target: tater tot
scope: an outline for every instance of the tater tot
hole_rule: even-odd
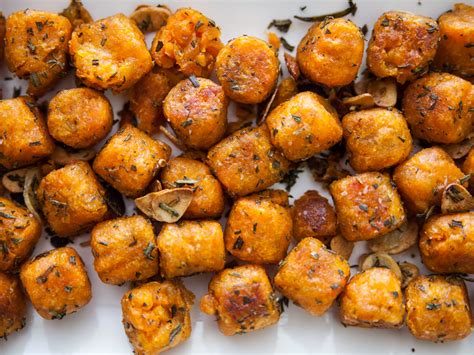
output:
[[[272,92],[275,88],[278,80],[279,70],[279,61],[276,53],[272,46],[262,40],[255,37],[247,36],[242,36],[232,40],[222,48],[217,57],[216,62],[216,71],[217,77],[226,95],[231,99],[237,102],[247,104],[256,104],[265,100]]]
[[[321,316],[330,308],[334,301],[344,288],[350,276],[350,266],[346,260],[325,247],[320,241],[314,238],[305,238],[292,250],[284,260],[274,279],[275,287],[284,295],[314,316]]]
[[[41,96],[57,82],[67,70],[68,43],[71,37],[72,25],[66,17],[53,13],[32,10],[27,9],[11,14],[7,19],[6,24],[5,51],[7,64],[10,70],[21,78],[29,79],[28,94],[35,96]]]
[[[454,4],[453,9],[448,11],[440,16],[438,20],[441,40],[435,58],[435,65],[442,70],[448,71],[472,81],[474,74],[474,63],[472,58],[474,57],[474,33],[473,29],[474,23],[474,7],[467,4],[460,3]]]
[[[344,116],[342,123],[347,150],[350,154],[349,159],[351,165],[357,172],[376,171],[384,169],[398,164],[405,160],[409,155],[413,147],[412,137],[406,121],[403,115],[396,109],[375,108],[373,109],[352,112]]]
[[[306,159],[329,148],[337,143],[342,139],[343,131],[336,110],[322,97],[312,92],[307,91],[297,95],[275,108],[267,117],[266,122],[270,132],[272,144],[278,149],[282,151],[286,158],[292,161]]]
[[[181,8],[169,17],[165,26],[161,27],[154,39],[151,47],[151,51],[154,61],[159,67],[168,68],[176,67],[184,74],[188,76],[193,75],[203,77],[209,77],[213,69],[217,54],[221,49],[223,45],[220,39],[220,29],[216,26],[215,22],[209,19],[200,12],[190,8]]]
[[[165,117],[178,137],[188,147],[199,150],[207,150],[221,139],[224,135],[227,124],[227,112],[228,100],[224,94],[222,87],[216,84],[209,79],[193,77],[193,78],[183,80],[173,87],[164,100],[163,108]]]
[[[68,314],[73,313],[77,311],[89,303],[92,296],[91,286],[84,263],[78,253],[72,247],[62,247],[41,254],[23,265],[21,269],[20,276],[23,286],[33,306],[41,317],[48,319],[61,319]]]
[[[59,236],[66,237],[74,236],[90,229],[97,223],[110,216],[110,211],[104,198],[106,193],[105,189],[101,186],[88,163],[80,161],[77,161],[57,170],[52,171],[41,180],[37,193],[38,200],[47,221],[53,232]]]
[[[396,188],[388,176],[375,172],[370,172],[353,176],[349,176],[333,182],[330,186],[330,191],[334,201],[340,230],[342,234],[347,240],[352,241],[369,240],[386,234],[396,229],[405,222],[406,217],[402,202]]]
[[[160,141],[155,140],[142,131],[130,125],[126,125],[113,135],[105,146],[100,151],[94,161],[93,166],[94,171],[103,179],[124,195],[128,197],[137,197],[141,195],[159,170],[161,161],[167,161],[171,153],[171,148],[166,144]]]
[[[289,170],[290,165],[283,155],[274,149],[270,141],[270,135],[266,124],[258,127],[246,128],[240,130],[227,137],[210,149],[207,155],[207,162],[214,174],[219,180],[229,194],[233,197],[242,196],[263,190],[281,180]]]
[[[292,221],[287,199],[282,203],[277,202],[270,197],[256,194],[238,199],[233,205],[229,215],[225,229],[225,245],[227,250],[234,256],[239,259],[249,262],[259,264],[276,264],[285,257],[290,242],[292,231]]]
[[[189,338],[191,330],[190,310],[194,300],[194,295],[184,287],[180,281],[169,281],[157,282],[153,281],[139,286],[125,293],[121,301],[124,329],[136,354],[157,354],[172,348]]]
[[[89,88],[73,88],[75,89],[62,90],[51,99],[48,109],[47,123],[49,132],[53,138],[73,148],[77,149],[90,147],[98,143],[105,138],[112,128],[113,120],[113,113],[112,108],[107,98],[101,93]]]
[[[41,234],[41,223],[26,209],[12,201],[6,198],[0,197],[0,256],[0,271],[9,271],[16,270],[31,254]]]
[[[322,84],[328,87],[334,87],[347,85],[354,81],[356,77],[362,61],[364,46],[364,38],[362,33],[358,27],[350,20],[339,18],[334,19],[329,19],[314,24],[300,42],[297,51],[297,59],[300,70],[307,78],[316,83]]]
[[[410,282],[405,292],[407,316],[406,321],[409,330],[417,339],[428,340],[436,342],[441,341],[458,340],[466,337],[471,333],[472,319],[469,300],[466,287],[463,281],[454,277],[437,275],[430,276],[419,276]]]
[[[291,210],[293,223],[293,237],[297,242],[308,237],[313,237],[318,239],[322,242],[327,245],[330,241],[337,233],[337,225],[336,214],[333,207],[329,203],[327,199],[314,190],[309,190],[303,194],[300,198],[296,199]]]
[[[375,267],[366,270],[352,277],[341,295],[340,302],[340,316],[343,324],[351,326],[387,328],[401,328],[404,322],[405,310],[401,288],[401,282],[391,270],[384,268]]]
[[[474,274],[474,212],[467,212],[445,215],[440,215],[430,218],[424,225],[420,234],[419,244],[420,252],[424,265],[430,270],[437,273],[463,273]]]
[[[256,265],[246,265],[228,269],[226,269],[214,276],[209,284],[208,293],[204,295],[200,302],[201,311],[210,315],[216,315],[219,329],[223,334],[229,336],[237,334],[243,334],[270,326],[278,322],[280,314],[277,302],[269,279],[264,268]]]
[[[170,278],[181,276],[188,276],[197,273],[219,271],[224,268],[226,256],[225,254],[224,239],[221,225],[217,221],[205,220],[198,221],[182,221],[172,224],[165,224],[161,230],[157,238],[157,245],[160,255],[160,271],[163,277]]]
[[[205,163],[192,159],[184,157],[177,157],[170,160],[167,165],[161,172],[160,179],[164,189],[170,189],[180,187],[187,187],[192,188],[194,192],[192,200],[185,212],[184,218],[212,218],[219,217],[222,213],[224,209],[224,193],[221,184],[212,174],[209,167]]]
[[[158,272],[158,252],[156,246],[156,239],[154,233],[152,224],[146,219],[139,215],[119,218],[99,223],[93,229],[91,235],[91,248],[94,259],[94,267],[103,283],[119,285],[129,281],[134,281],[145,280],[157,274]]]
[[[401,84],[414,79],[426,73],[430,64],[434,57],[437,49],[440,36],[437,22],[431,18],[406,12],[396,11],[389,11],[380,16],[375,24],[368,46],[367,53],[367,65],[370,71],[378,77],[393,77]]]
[[[43,116],[37,107],[34,107],[34,102],[25,97],[19,97],[14,99],[0,100],[0,163],[7,170],[13,169],[34,163],[52,154],[54,148],[54,144],[47,131]]]
[[[403,110],[407,120],[415,137],[431,142],[448,144],[461,142],[471,132],[474,119],[474,113],[470,111],[470,107],[474,106],[474,91],[471,84],[467,81],[453,75],[445,73],[431,73],[417,80],[408,86],[404,93],[403,102]]]
[[[451,158],[445,151],[438,147],[431,147],[420,151],[398,166],[394,170],[393,178],[407,208],[413,212],[418,214],[426,212],[432,205],[439,204],[441,199],[442,194],[446,186],[453,182],[458,182],[464,175]]]
[[[129,109],[134,114],[136,121],[136,127],[151,135],[158,132],[160,125],[164,123],[163,102],[167,94],[175,84],[174,79],[175,74],[168,70],[162,69],[155,66],[152,70],[140,79],[132,88],[129,93],[129,98],[130,102]]]
[[[25,325],[26,319],[26,310],[27,310],[25,297],[21,288],[19,278],[16,276],[6,274],[0,272],[0,338],[4,338],[6,340],[11,333],[21,330]]]
[[[118,14],[92,23],[82,24],[73,31],[69,47],[72,62],[76,69],[76,76],[88,86],[101,90],[110,89],[117,93],[132,87],[141,77],[152,69],[152,59],[145,42],[144,36],[134,21],[122,14]]]

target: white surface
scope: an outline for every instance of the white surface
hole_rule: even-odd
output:
[[[198,275],[184,280],[186,285],[196,294],[196,303],[192,311],[192,337],[186,342],[167,353],[172,354],[197,353],[411,353],[415,349],[417,354],[424,353],[474,354],[474,334],[462,341],[440,344],[418,341],[410,335],[406,327],[401,330],[364,329],[353,327],[344,328],[338,320],[336,305],[323,317],[313,317],[301,309],[291,304],[283,314],[277,326],[240,336],[226,337],[219,332],[213,318],[201,313],[198,308],[199,300],[206,290],[211,275]],[[0,340],[0,354],[33,353],[132,353],[121,323],[120,299],[129,286],[120,287],[102,284],[98,278],[92,266],[92,256],[89,247],[82,247],[78,244],[88,237],[80,237],[73,244],[86,263],[93,288],[93,298],[90,304],[76,314],[69,315],[60,321],[46,321],[39,317],[30,305],[25,329],[10,336],[7,342]],[[347,1],[283,0],[240,0],[162,1],[174,9],[189,5],[199,10],[212,19],[221,27],[223,43],[241,33],[266,38],[266,27],[271,20],[289,18],[296,14],[308,15],[323,14],[347,7]],[[406,10],[436,18],[457,1],[422,0],[422,4],[415,0],[381,1],[355,0],[359,8],[355,17],[349,17],[359,26],[367,24],[370,29],[378,16],[389,10]],[[136,5],[148,2],[137,0],[83,0],[96,20],[119,12],[130,14]],[[0,8],[5,15],[27,8],[52,11],[59,11],[67,5],[68,0],[0,0]],[[283,36],[295,46],[311,24],[294,20],[289,33]],[[291,193],[296,198],[316,185],[307,171],[301,174]],[[4,99],[12,96],[13,87],[19,85],[19,81],[3,81],[4,76],[12,76],[3,66],[0,70],[0,84],[3,88]],[[395,257],[399,260],[419,261],[418,253],[415,249]],[[34,255],[53,247],[44,235],[36,249]],[[114,104],[115,114],[122,108],[123,97],[107,94]],[[366,248],[362,244],[357,246],[350,263],[355,265],[358,255]],[[65,78],[61,87],[74,87],[73,78]],[[474,299],[474,287],[470,286],[470,297]],[[307,5],[306,11],[301,12],[299,7]],[[174,148],[174,156],[179,153]],[[233,116],[233,109],[228,114]]]

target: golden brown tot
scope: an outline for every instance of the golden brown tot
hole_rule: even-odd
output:
[[[182,221],[172,224],[165,224],[161,230],[157,238],[157,245],[160,255],[160,273],[166,278],[172,278],[180,276],[188,276],[197,273],[219,271],[223,269],[225,264],[225,254],[224,239],[221,225],[217,221],[207,220],[201,220],[197,221]]]
[[[341,233],[347,240],[352,241],[369,240],[386,234],[396,229],[405,222],[406,217],[402,202],[396,188],[388,176],[375,172],[370,172],[353,176],[349,176],[333,182],[330,186],[330,191],[335,204],[338,222]]]
[[[38,108],[34,106],[34,102],[26,97],[19,97],[14,99],[0,100],[0,164],[7,170],[13,169],[34,163],[52,154],[54,147],[54,143],[49,135],[42,115]]]
[[[271,196],[266,196],[264,191],[263,193],[240,198],[236,200],[230,212],[225,229],[225,245],[227,250],[238,259],[257,264],[276,264],[285,257],[291,239],[292,229],[292,222],[291,215],[288,205],[288,193],[281,191],[287,197],[281,201],[281,195],[277,201]]]
[[[230,41],[227,45],[222,48],[217,57],[216,62],[216,71],[217,77],[226,95],[231,99],[237,102],[247,104],[256,104],[265,100],[272,92],[275,88],[278,80],[279,70],[279,61],[276,53],[273,47],[266,42],[258,38],[249,36],[241,36]]]
[[[53,232],[59,236],[64,237],[71,237],[86,231],[93,227],[96,223],[100,222],[110,216],[110,211],[107,204],[104,199],[106,191],[99,183],[88,163],[80,161],[77,161],[57,170],[52,171],[41,180],[37,193],[38,200],[47,221]]]
[[[286,158],[293,161],[306,159],[329,148],[337,143],[342,139],[343,131],[336,110],[322,97],[312,92],[307,91],[299,94],[291,98],[274,109],[265,120],[270,132],[272,144],[284,154]]]
[[[121,302],[124,328],[136,354],[157,354],[172,348],[189,338],[191,330],[190,310],[195,296],[178,281],[164,281],[162,282],[150,282],[137,287],[125,293]]]
[[[72,26],[67,18],[57,14],[27,9],[12,14],[7,18],[6,27],[5,47],[6,60],[9,70],[21,78],[29,79],[28,94],[35,96],[41,96],[57,82],[66,72],[67,66],[68,44],[71,37]]]
[[[222,213],[224,209],[224,193],[221,184],[212,174],[209,167],[205,163],[192,159],[184,157],[177,157],[170,160],[165,168],[161,172],[160,178],[163,188],[168,189],[183,187],[188,187],[194,190],[193,198],[184,215],[185,218],[212,218],[219,217]]]
[[[134,21],[122,14],[118,14],[92,23],[85,23],[74,29],[69,47],[72,62],[76,70],[76,76],[88,86],[101,90],[111,89],[115,92],[121,92],[131,87],[143,76],[152,69],[152,59],[145,42],[144,36]]]
[[[448,11],[440,16],[438,20],[441,39],[435,59],[435,65],[445,71],[451,72],[472,81],[474,74],[474,63],[472,59],[474,56],[474,33],[473,29],[474,23],[474,7],[467,4],[460,3],[454,4],[453,9]]]
[[[222,184],[228,193],[233,197],[246,195],[263,190],[281,180],[289,169],[289,161],[271,145],[269,131],[265,124],[259,127],[245,128],[240,130],[227,137],[210,149],[207,156],[207,162],[214,174]]]
[[[171,90],[165,98],[163,106],[164,114],[177,136],[188,147],[199,150],[206,150],[222,139],[225,132],[227,124],[227,112],[228,100],[224,94],[223,88],[208,79],[202,78],[191,77],[180,82],[175,86]]]
[[[20,330],[25,326],[26,318],[26,310],[27,310],[25,297],[22,290],[18,276],[10,275],[0,272],[0,338],[6,339],[12,333]]]
[[[221,49],[223,45],[220,39],[220,30],[214,22],[198,11],[190,8],[181,8],[169,17],[165,26],[161,27],[154,39],[151,48],[151,53],[156,64],[160,67],[169,69],[175,67],[185,75],[189,76],[193,75],[203,77],[209,77],[213,69],[217,54]]]
[[[355,111],[345,115],[342,121],[344,136],[351,166],[358,172],[375,171],[381,170],[398,164],[404,161],[409,155],[413,147],[411,134],[406,121],[402,114],[396,109],[375,108],[370,110]]]
[[[437,49],[440,36],[437,22],[433,19],[428,17],[416,15],[411,13],[398,11],[389,11],[380,16],[375,24],[368,46],[367,53],[367,65],[370,71],[378,77],[393,77],[401,84],[421,76],[427,72],[429,65],[434,58]]]
[[[362,61],[364,46],[364,38],[362,32],[352,21],[340,18],[335,19],[328,19],[314,24],[303,38],[298,46],[297,53],[297,61],[303,75],[312,81],[330,87],[344,86],[350,84],[356,77]]]
[[[158,171],[161,165],[167,161],[171,153],[171,148],[166,144],[152,138],[142,131],[130,125],[124,125],[117,133],[112,136],[108,142],[101,150],[95,159],[93,165],[94,171],[103,179],[124,195],[128,197],[138,197],[143,193]]]
[[[278,322],[280,313],[276,299],[272,286],[264,268],[256,265],[245,265],[229,269],[226,269],[214,276],[209,284],[208,293],[204,295],[200,302],[201,311],[207,314],[217,316],[217,322],[219,329],[223,334],[228,336],[238,334],[243,334],[270,326]]]
[[[46,252],[37,256],[23,265],[21,269],[20,276],[23,286],[28,296],[34,307],[40,316],[46,319],[61,319],[68,314],[73,313],[77,311],[88,304],[92,296],[91,286],[84,263],[79,255],[73,248],[67,247],[63,247]]]
[[[446,186],[453,182],[458,182],[464,175],[451,158],[445,151],[438,147],[431,147],[420,151],[398,166],[396,168],[393,175],[394,180],[402,197],[404,202],[408,209],[415,213],[424,213],[433,205],[439,204],[441,199],[442,194]]]
[[[298,242],[303,239],[309,237],[313,237],[318,239],[322,242],[327,245],[330,241],[337,233],[337,225],[336,214],[333,207],[329,203],[327,199],[314,190],[309,190],[300,197],[296,199],[291,209],[293,224],[293,238]]]
[[[0,264],[0,271],[9,271],[16,270],[31,254],[41,234],[41,223],[25,208],[6,198],[0,197]]]
[[[424,225],[420,233],[419,246],[420,252],[424,265],[430,270],[437,273],[463,273],[474,274],[474,212],[466,212],[444,215],[438,215],[430,218]]]
[[[401,290],[401,282],[394,273],[390,269],[375,267],[366,270],[354,276],[347,285],[341,296],[340,303],[340,316],[343,324],[351,326],[389,328],[399,328],[403,325],[405,314],[405,308],[403,300],[403,294]]]
[[[471,83],[453,75],[445,73],[437,73],[433,72],[410,84],[404,93],[403,102],[403,110],[406,118],[415,137],[431,142],[448,144],[461,142],[471,132],[474,121],[474,114],[470,109],[474,104],[474,90]]]
[[[314,316],[321,316],[329,309],[337,297],[343,290],[350,276],[350,266],[346,260],[325,247],[319,240],[310,237],[302,240],[288,255],[284,260],[274,279],[275,287],[284,295]]]
[[[129,281],[145,280],[157,274],[158,272],[158,252],[156,246],[156,240],[151,222],[139,215],[117,218],[97,224],[93,229],[91,235],[91,248],[94,259],[94,267],[103,283],[119,285]]]
[[[434,342],[463,339],[471,334],[472,321],[472,317],[468,295],[466,287],[463,281],[455,277],[438,275],[426,276],[422,275],[411,281],[405,291],[407,316],[406,322],[409,330],[418,339],[434,341]]]

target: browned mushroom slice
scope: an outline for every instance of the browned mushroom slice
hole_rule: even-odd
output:
[[[69,6],[60,13],[63,17],[64,16],[69,19],[74,28],[82,24],[87,23],[93,22],[93,19],[87,9],[85,8],[80,0],[71,0]]]
[[[397,88],[396,81],[391,78],[386,78],[382,79],[378,79],[370,80],[367,85],[367,92],[372,95],[376,106],[383,107],[392,107],[396,105],[397,101]]]
[[[407,222],[397,229],[387,234],[377,238],[368,241],[368,246],[370,250],[374,252],[378,252],[390,254],[397,254],[402,252],[406,250],[415,245],[417,240],[418,234],[418,225],[415,219]]]
[[[56,146],[54,151],[51,156],[50,159],[59,165],[63,166],[75,161],[89,161],[93,159],[96,154],[93,149],[71,150],[67,150],[61,147]]]
[[[462,158],[468,154],[471,149],[474,145],[474,133],[472,133],[468,135],[466,139],[459,143],[455,144],[451,144],[441,145],[442,148],[454,159],[458,159]]]
[[[24,188],[25,177],[30,167],[26,167],[28,168],[23,168],[11,171],[6,173],[2,178],[2,183],[5,188],[10,192],[15,193],[22,193]]]
[[[130,16],[131,19],[135,21],[140,30],[145,33],[158,31],[162,27],[165,25],[168,19],[171,14],[171,10],[167,6],[161,5],[156,6],[144,5],[139,5],[135,10]]]
[[[167,189],[156,192],[152,192],[142,197],[135,199],[136,206],[147,216],[160,222],[173,223],[178,221],[183,215],[191,202],[193,195],[192,189],[186,188],[178,188],[174,189]]]
[[[420,273],[419,268],[415,265],[407,262],[403,262],[399,264],[400,269],[402,273],[402,288],[403,288],[407,287],[410,281],[417,277]]]
[[[346,240],[342,235],[339,234],[337,235],[331,239],[330,244],[330,249],[337,253],[339,255],[343,257],[347,260],[349,259],[352,253],[354,247],[354,243]]]
[[[361,259],[360,266],[361,271],[363,271],[373,267],[383,267],[392,270],[399,279],[402,280],[402,273],[397,263],[390,255],[383,253],[373,253],[367,255]]]
[[[290,54],[286,52],[285,51],[284,57],[287,69],[292,78],[296,81],[300,78],[300,71],[296,58]]]
[[[38,220],[42,221],[40,206],[36,195],[36,191],[42,178],[41,170],[38,168],[29,168],[25,176],[24,186],[23,193],[23,197],[27,208]]]
[[[467,189],[458,183],[450,183],[445,189],[442,196],[441,203],[441,210],[443,214],[448,213],[453,213],[474,210],[474,199]]]
[[[375,106],[375,102],[374,99],[371,94],[367,93],[363,94],[351,97],[345,98],[341,102],[348,107],[351,111],[362,109],[366,109],[371,108]]]

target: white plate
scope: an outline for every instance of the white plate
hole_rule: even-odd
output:
[[[200,275],[184,279],[186,285],[196,294],[196,303],[192,311],[192,335],[190,339],[167,353],[171,354],[198,353],[397,353],[425,353],[474,354],[474,334],[462,341],[441,344],[419,341],[410,335],[406,327],[400,330],[362,329],[355,327],[344,328],[339,321],[335,305],[324,317],[313,317],[301,309],[291,304],[283,314],[278,325],[246,335],[226,337],[219,332],[213,318],[200,313],[198,307],[199,299],[205,292],[211,275]],[[86,237],[76,239],[73,245],[86,262],[93,289],[93,298],[90,304],[80,311],[60,321],[46,321],[39,317],[30,306],[25,329],[10,336],[7,342],[0,341],[0,354],[27,353],[132,353],[121,323],[120,299],[127,289],[128,285],[120,287],[102,284],[93,269],[90,248],[79,245]],[[223,42],[239,35],[246,34],[266,38],[266,27],[272,19],[285,19],[297,14],[303,15],[324,14],[347,7],[347,1],[277,0],[220,0],[190,1],[162,0],[173,9],[185,6],[192,6],[214,20],[221,28]],[[400,0],[394,1],[356,0],[358,7],[356,17],[349,17],[359,26],[367,24],[370,29],[379,15],[388,10],[406,10],[436,18],[451,7],[457,1],[429,0]],[[96,20],[120,12],[130,14],[137,5],[148,2],[137,0],[83,0],[85,5]],[[47,0],[0,0],[0,8],[5,15],[27,8],[50,11],[59,11],[67,5],[68,0],[61,1]],[[297,184],[290,193],[296,198],[309,189],[318,187],[306,171],[299,176]],[[294,20],[289,33],[284,35],[290,44],[296,45],[310,24]],[[2,81],[4,77],[12,75],[3,66],[0,70],[0,84],[3,88],[4,99],[12,96],[14,86],[19,86],[21,81]],[[395,257],[399,260],[420,261],[415,249]],[[113,103],[115,114],[121,109],[124,97],[107,94]],[[43,237],[35,251],[34,255],[52,248],[50,242]],[[366,247],[360,243],[350,261],[355,264],[358,256]],[[61,88],[74,87],[74,82],[71,77],[63,80]],[[474,287],[470,286],[470,296],[474,299]],[[303,6],[307,6],[303,13],[299,8]],[[21,82],[24,93],[26,86]]]

